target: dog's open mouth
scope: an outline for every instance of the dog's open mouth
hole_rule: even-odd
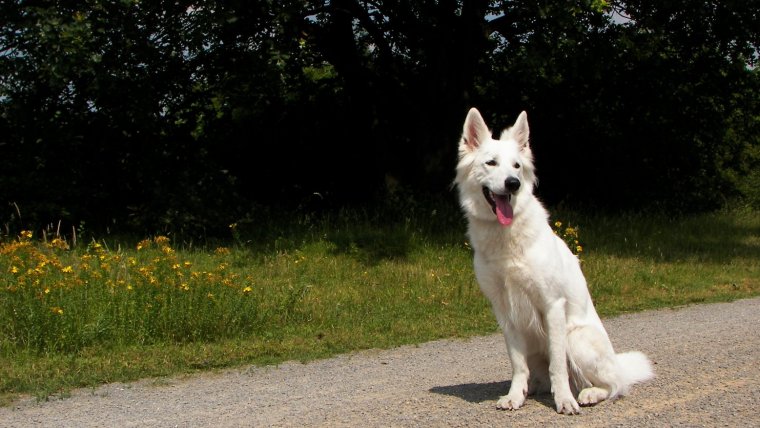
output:
[[[512,224],[514,215],[511,203],[511,194],[503,195],[496,194],[486,187],[484,185],[483,190],[483,194],[497,217],[498,222],[503,226],[508,226]]]

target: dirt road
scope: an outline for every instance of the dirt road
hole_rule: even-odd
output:
[[[496,399],[506,392],[511,374],[502,337],[494,335],[466,340],[446,340],[382,351],[369,351],[306,364],[289,363],[267,368],[252,367],[172,380],[147,380],[131,384],[113,384],[74,392],[70,398],[40,403],[30,399],[0,410],[0,426],[7,427],[261,427],[265,426],[436,427],[465,426],[616,426],[629,427],[654,426],[760,426],[760,298],[725,304],[700,305],[672,310],[652,311],[603,320],[617,351],[642,350],[655,362],[656,380],[634,388],[628,397],[583,409],[579,416],[556,415],[549,396],[530,398],[522,409],[512,412],[495,410]]]

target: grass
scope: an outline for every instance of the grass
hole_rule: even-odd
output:
[[[651,215],[644,214],[609,217],[586,216],[578,219],[585,225],[582,231],[585,244],[589,251],[583,265],[592,295],[601,315],[607,316],[629,311],[635,311],[694,303],[724,301],[760,294],[760,214],[751,210],[732,210],[686,217],[668,218],[661,214]]]
[[[390,347],[448,337],[460,337],[496,332],[496,324],[474,279],[463,219],[454,208],[443,212],[415,209],[379,217],[371,213],[347,212],[318,219],[304,215],[293,221],[274,220],[242,221],[232,226],[228,245],[199,247],[160,236],[130,244],[128,239],[95,240],[73,248],[61,237],[45,242],[27,231],[0,244],[0,396],[7,402],[23,393],[42,398],[108,382],[166,376],[245,364],[274,364],[288,360],[306,361],[361,349]],[[603,315],[701,302],[724,301],[760,294],[760,216],[756,211],[734,210],[675,219],[659,215],[588,216],[568,211],[552,216],[579,229],[582,262],[597,309]]]

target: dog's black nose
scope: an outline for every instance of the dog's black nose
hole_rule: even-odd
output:
[[[511,193],[515,193],[520,187],[521,183],[520,183],[519,179],[518,179],[514,177],[508,177],[505,181],[505,186],[507,190]]]

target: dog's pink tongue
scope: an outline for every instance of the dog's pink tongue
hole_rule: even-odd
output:
[[[511,206],[508,201],[508,196],[495,196],[494,200],[496,204],[496,213],[498,222],[503,226],[508,226],[512,224],[513,218],[513,210]]]

